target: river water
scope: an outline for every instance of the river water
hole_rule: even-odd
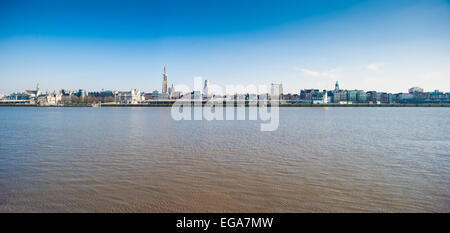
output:
[[[350,108],[280,108],[278,131],[260,132],[260,121],[173,121],[170,115],[170,108],[161,107],[135,108],[68,108],[0,107],[0,212],[450,212],[450,108]]]

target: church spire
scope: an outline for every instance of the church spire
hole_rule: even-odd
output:
[[[166,66],[164,66],[163,82],[162,83],[162,93],[167,93],[168,89],[167,84],[168,79],[167,81],[167,75]]]

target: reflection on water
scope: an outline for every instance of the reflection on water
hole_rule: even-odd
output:
[[[0,212],[255,212],[400,212],[450,212],[450,108],[281,108],[280,113],[280,127],[275,132],[259,132],[260,121],[173,121],[170,117],[170,108],[17,108],[1,107],[0,115]]]

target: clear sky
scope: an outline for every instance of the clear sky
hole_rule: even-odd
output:
[[[297,92],[305,88],[332,89],[337,79],[341,88],[401,92],[406,92],[411,86],[419,86],[428,91],[436,89],[450,92],[450,2],[429,0],[423,1],[380,0],[368,1],[263,1],[236,1],[232,0],[214,1],[129,1],[61,0],[50,1],[0,0],[0,94],[33,89],[38,81],[45,92],[62,89],[111,90],[127,90],[135,88],[145,91],[161,90],[163,65],[167,66],[170,83],[192,85],[194,76],[200,76],[216,84],[268,84],[272,82],[282,82],[285,92]]]

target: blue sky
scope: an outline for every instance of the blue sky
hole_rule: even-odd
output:
[[[133,88],[149,91],[161,88],[161,75],[163,66],[167,64],[169,83],[192,85],[194,76],[200,76],[216,84],[268,84],[272,82],[282,82],[286,91],[298,93],[300,89],[309,88],[332,89],[336,80],[340,82],[342,88],[401,92],[414,85],[430,90],[450,91],[450,1],[444,1],[266,1],[75,1],[42,1],[1,0],[0,5],[0,94],[31,89],[39,82],[43,90],[76,89],[99,90],[103,89],[126,90]]]

